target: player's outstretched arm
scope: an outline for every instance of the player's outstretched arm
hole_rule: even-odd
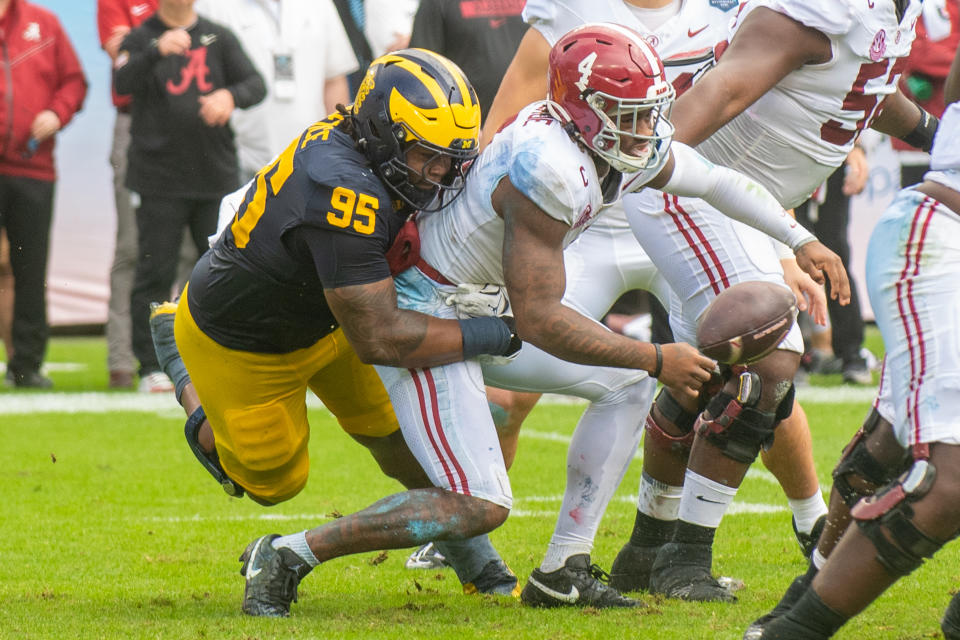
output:
[[[324,291],[327,302],[361,361],[366,363],[408,368],[436,366],[458,361],[483,353],[502,355],[508,352],[513,346],[511,329],[499,318],[478,318],[462,321],[439,318],[413,311],[398,309],[393,279],[387,278],[374,283],[341,287]],[[469,336],[465,337],[463,328],[466,324],[470,326]]]
[[[561,303],[565,288],[565,274],[563,260],[563,239],[569,228],[567,224],[550,217],[514,187],[508,178],[504,178],[493,194],[493,205],[505,220],[503,256],[504,275],[520,336],[526,341],[562,359],[583,364],[641,369],[658,376],[665,384],[696,390],[709,378],[715,362],[701,355],[691,346],[686,344],[664,345],[658,357],[655,345],[634,340],[608,330],[600,324]]]
[[[481,137],[481,148],[486,146],[502,125],[528,104],[545,98],[547,94],[547,73],[550,45],[540,32],[533,28],[529,28],[522,39],[518,49],[502,80],[489,112],[485,117]]]
[[[676,127],[676,140],[695,146],[710,136],[745,109],[792,71],[808,63],[828,62],[831,56],[830,41],[824,34],[771,9],[760,7],[749,14],[720,58],[716,66],[704,75],[702,79],[676,100],[670,119]]]
[[[818,241],[814,240],[799,247],[795,252],[798,266],[818,283],[823,284],[826,276],[830,283],[830,296],[842,305],[848,304],[850,300],[850,285],[847,273],[839,256]]]

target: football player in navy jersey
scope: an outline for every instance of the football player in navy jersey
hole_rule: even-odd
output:
[[[312,390],[353,437],[369,447],[388,475],[402,478],[408,486],[432,486],[404,445],[390,401],[371,363],[403,367],[428,367],[482,354],[506,355],[520,347],[509,322],[497,317],[446,320],[398,308],[387,252],[411,211],[438,209],[460,193],[467,167],[477,154],[480,114],[473,88],[455,65],[433,52],[410,49],[387,55],[371,63],[353,104],[310,126],[256,176],[231,223],[197,264],[178,304],[155,308],[153,323],[174,321],[175,344],[156,341],[161,361],[173,375],[178,398],[189,414],[186,437],[200,460],[233,496],[245,493],[263,505],[277,504],[296,495],[306,483],[309,467],[305,391]],[[244,555],[247,584],[243,610],[251,615],[286,616],[292,595],[278,599],[265,591],[276,586],[278,574],[302,576],[318,562],[302,532],[288,536],[263,536],[250,545]],[[423,500],[413,491],[388,498],[389,503],[334,522],[335,555],[399,546],[413,546],[421,542],[404,524],[421,516]],[[429,488],[431,519],[447,522],[454,534],[472,535],[476,527],[489,525],[462,508],[462,495]],[[359,535],[359,529],[383,535]]]

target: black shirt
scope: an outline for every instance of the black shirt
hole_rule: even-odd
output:
[[[213,248],[201,257],[189,281],[188,304],[195,320],[204,333],[225,347],[255,352],[284,353],[309,346],[339,326],[323,295],[324,289],[377,282],[391,276],[385,254],[405,219],[405,213],[397,211],[388,191],[371,170],[365,157],[356,150],[352,137],[339,130],[343,119],[335,114],[311,126],[272,163],[258,174],[232,224],[225,230]]]
[[[520,15],[526,0],[421,0],[414,22],[409,46],[429,49],[446,56],[460,66],[476,90],[483,115],[487,114],[504,74],[512,59],[527,28]]]
[[[131,142],[128,151],[127,187],[138,193],[203,198],[217,198],[239,187],[239,173],[233,132],[229,125],[210,128],[200,117],[199,97],[224,87],[232,93],[237,108],[245,108],[261,102],[266,93],[264,82],[231,31],[202,17],[187,29],[191,39],[190,50],[184,55],[161,56],[156,45],[157,39],[170,28],[155,14],[128,34],[122,43],[114,78],[114,85],[118,94],[132,94]]]

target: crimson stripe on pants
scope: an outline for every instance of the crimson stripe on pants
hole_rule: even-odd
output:
[[[729,282],[720,262],[711,246],[701,231],[697,228],[690,215],[680,207],[677,196],[673,196],[673,205],[678,212],[671,211],[670,197],[664,193],[665,210],[672,218],[676,227],[694,253],[710,281],[710,285],[716,295],[729,286]],[[684,228],[684,222],[689,225],[705,248],[722,282],[722,287],[718,284],[717,279],[700,246],[688,230]]]
[[[464,473],[461,466],[456,459],[442,429],[442,422],[439,414],[438,397],[434,380],[430,368],[420,370],[408,369],[416,387],[422,420],[429,440],[443,469],[445,475],[452,490],[465,495],[470,495],[469,487]],[[428,411],[426,404],[427,398],[424,392],[424,386],[419,377],[418,373],[422,373],[425,379],[430,402],[432,406],[432,411]],[[454,477],[455,470],[457,478]],[[460,488],[458,489],[458,479]]]
[[[906,414],[907,420],[913,422],[914,440],[918,439],[920,426],[918,413],[919,393],[926,367],[923,332],[916,309],[913,293],[913,279],[919,274],[919,265],[926,234],[933,214],[935,203],[931,198],[925,198],[915,211],[906,245],[904,267],[896,284],[896,294],[898,310],[905,333],[910,363],[910,385],[908,390]],[[926,217],[921,226],[920,219]],[[920,227],[918,240],[918,227]],[[910,252],[915,245],[915,250]]]

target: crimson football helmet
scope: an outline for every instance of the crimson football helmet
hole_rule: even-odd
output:
[[[556,42],[549,54],[547,107],[553,116],[573,129],[571,133],[616,170],[626,173],[659,169],[667,159],[674,128],[668,117],[676,93],[666,78],[662,62],[653,48],[631,29],[611,23],[588,23],[568,32]]]

